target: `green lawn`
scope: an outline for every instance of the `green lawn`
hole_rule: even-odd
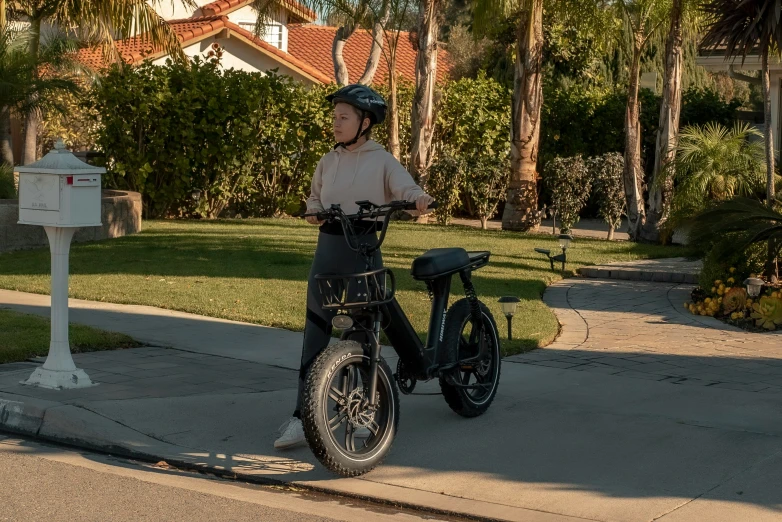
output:
[[[48,354],[50,338],[50,324],[49,319],[31,315],[18,313],[10,310],[0,309],[0,363],[6,363],[23,361],[35,356],[44,356]],[[69,330],[72,353],[77,353],[135,347],[140,345],[126,335],[97,330],[86,326],[71,324]]]
[[[149,221],[144,223],[144,232],[134,236],[100,242],[74,245],[71,251],[70,295],[77,298],[118,303],[147,305],[295,330],[304,329],[306,281],[317,237],[317,228],[295,219],[264,220],[179,221]],[[533,247],[558,248],[555,238],[458,227],[428,226],[397,222],[391,225],[384,247],[385,264],[397,270],[398,298],[417,330],[423,334],[427,326],[429,302],[423,283],[414,281],[408,273],[413,258],[429,248],[460,245],[468,250],[492,250],[491,264],[475,273],[474,280],[479,295],[490,307],[501,326],[505,323],[496,299],[504,295],[515,295],[522,299],[514,324],[515,340],[503,347],[506,353],[515,353],[549,343],[558,333],[558,324],[554,315],[540,299],[546,285],[561,276],[552,272],[546,259],[533,251]],[[569,271],[584,265],[643,258],[680,256],[685,252],[678,248],[595,240],[577,239],[569,251]],[[39,293],[49,293],[49,252],[41,249],[0,255],[0,288]],[[462,292],[457,277],[453,292]]]

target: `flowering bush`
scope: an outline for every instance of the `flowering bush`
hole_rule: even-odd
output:
[[[758,328],[773,330],[778,326],[782,325],[782,289],[767,285],[761,295],[754,299],[749,298],[745,289],[741,286],[744,280],[735,267],[730,267],[724,279],[715,279],[710,289],[696,288],[692,294],[692,301],[684,303],[685,308],[696,315],[716,317],[742,328],[752,330]],[[757,277],[753,272],[749,277]]]

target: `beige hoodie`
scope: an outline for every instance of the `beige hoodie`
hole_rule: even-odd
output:
[[[358,207],[354,202],[366,200],[379,205],[397,200],[413,201],[426,192],[414,182],[411,176],[401,164],[379,144],[372,140],[368,141],[352,151],[339,147],[323,156],[319,162],[312,179],[311,194],[307,201],[307,212],[315,212],[325,210],[333,204],[340,204],[342,209],[348,214],[357,213]]]

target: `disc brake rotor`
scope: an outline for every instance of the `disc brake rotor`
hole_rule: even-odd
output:
[[[368,427],[374,422],[375,414],[374,410],[365,405],[364,391],[363,388],[355,388],[350,394],[347,401],[347,414],[349,422],[355,427]]]

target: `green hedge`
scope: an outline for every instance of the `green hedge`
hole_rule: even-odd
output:
[[[96,145],[105,155],[109,185],[142,192],[147,216],[194,215],[215,217],[228,208],[254,215],[269,216],[299,206],[318,160],[329,148],[329,108],[324,99],[324,88],[307,89],[301,84],[283,76],[222,69],[217,60],[195,61],[189,65],[169,63],[161,67],[147,63],[133,69],[114,66],[94,91],[92,98],[101,126]]]

